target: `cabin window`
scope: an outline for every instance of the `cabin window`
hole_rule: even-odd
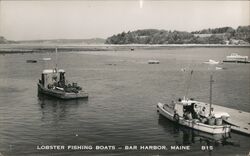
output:
[[[41,77],[41,83],[44,87],[44,74],[42,74]]]
[[[60,78],[59,83],[60,81],[60,86],[64,86],[65,84],[65,75],[64,74],[66,73],[62,72],[60,74]]]

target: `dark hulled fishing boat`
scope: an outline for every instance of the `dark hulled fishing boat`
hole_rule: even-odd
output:
[[[66,82],[65,71],[62,69],[57,70],[57,58],[56,60],[56,68],[54,69],[47,69],[43,70],[41,77],[37,85],[38,85],[38,93],[40,93],[55,97],[62,99],[73,99],[84,98],[88,98],[88,94],[87,92],[82,90],[82,89],[77,83],[73,82],[72,84],[67,81]],[[43,60],[50,60],[50,58],[47,58]],[[56,50],[56,59],[57,57],[57,48]]]
[[[78,83],[73,82],[72,84],[68,83],[66,83],[65,75],[65,71],[61,69],[57,70],[58,69],[45,69],[47,70],[43,70],[41,77],[41,78],[38,83],[38,92],[44,94],[52,96],[63,99],[69,99],[84,98],[88,98],[88,94],[87,92],[83,91],[81,87],[76,84]]]

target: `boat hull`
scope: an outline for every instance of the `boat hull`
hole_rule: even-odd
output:
[[[160,64],[160,61],[158,60],[150,60],[149,59],[148,64]]]
[[[53,89],[49,89],[45,88],[40,84],[38,82],[37,86],[38,84],[38,93],[44,94],[55,97],[62,99],[75,99],[84,98],[88,98],[88,93],[82,91],[77,93],[70,93],[63,91]]]
[[[220,126],[214,125],[210,125],[204,124],[195,120],[186,120],[182,117],[179,117],[177,121],[176,119],[173,112],[175,111],[170,111],[166,109],[163,108],[164,104],[160,103],[158,103],[157,107],[157,111],[162,115],[168,119],[177,123],[184,126],[197,130],[208,133],[213,134],[221,134],[230,132],[231,129],[229,125],[224,125]]]
[[[26,60],[27,63],[37,63],[37,60]]]

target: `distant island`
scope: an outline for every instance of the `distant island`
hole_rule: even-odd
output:
[[[6,39],[2,36],[0,36],[0,44],[9,44],[13,43],[22,44],[84,44],[82,45],[87,44],[103,44],[105,43],[105,39],[101,38],[82,39],[58,39],[42,40],[31,40],[15,41],[11,41]]]
[[[183,31],[172,31],[152,29],[146,29],[133,31],[123,32],[112,36],[107,38],[105,43],[108,44],[221,44],[230,45],[228,44],[236,45],[249,44],[250,42],[250,26],[240,26],[236,29],[231,28],[233,27],[225,27],[210,29],[205,29],[198,31],[189,32]]]
[[[14,41],[10,41],[6,39],[2,36],[0,36],[0,44],[5,44],[12,43],[16,43]]]

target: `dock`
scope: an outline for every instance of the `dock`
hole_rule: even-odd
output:
[[[223,60],[224,63],[242,63],[246,64],[250,63],[250,61],[246,61],[248,60],[244,61],[237,60],[239,61],[234,60],[236,61],[228,60]]]
[[[234,131],[248,135],[250,135],[250,113],[248,112],[243,111],[235,109],[225,107],[213,104],[212,106],[216,112],[227,112],[230,116],[230,118],[224,121],[232,125],[231,128]]]

